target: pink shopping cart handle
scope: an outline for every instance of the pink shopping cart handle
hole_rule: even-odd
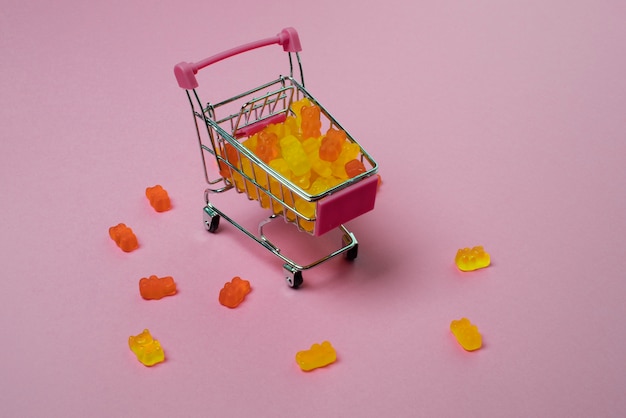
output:
[[[174,67],[174,72],[179,85],[182,89],[193,89],[199,86],[195,76],[199,70],[227,58],[258,48],[274,44],[282,45],[285,52],[298,52],[302,50],[298,34],[294,28],[289,27],[284,29],[275,36],[242,45],[217,54],[203,60],[193,63],[181,62]]]

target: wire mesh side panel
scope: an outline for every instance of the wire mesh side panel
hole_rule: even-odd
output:
[[[290,78],[280,78],[277,82],[262,86],[270,90],[258,96],[262,89],[260,88],[238,97],[238,103],[244,102],[237,113],[226,112],[227,116],[216,120],[213,127],[217,149],[216,156],[220,174],[226,183],[231,184],[237,192],[247,195],[249,200],[256,200],[262,208],[271,210],[273,214],[282,216],[289,222],[294,222],[304,217],[295,209],[295,203],[300,197],[290,187],[289,180],[276,172],[246,147],[246,140],[269,124],[283,122],[291,113],[291,104],[300,94]],[[217,112],[223,106],[233,101],[225,101],[212,107],[212,111]]]
[[[286,85],[285,78],[281,76],[277,79],[218,103],[209,103],[205,105],[200,98],[196,89],[187,91],[188,98],[191,106],[200,147],[206,182],[212,186],[209,190],[213,192],[224,191],[232,187],[232,177],[224,167],[224,144],[237,142],[233,135],[235,130],[245,130],[256,122],[260,122],[269,117],[270,121],[273,114],[286,114],[289,106],[288,99],[289,89]],[[224,187],[214,186],[222,183]],[[216,178],[216,170],[220,176]],[[254,99],[255,94],[260,98]]]

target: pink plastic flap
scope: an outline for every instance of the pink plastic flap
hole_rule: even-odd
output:
[[[318,201],[317,206],[316,219],[314,235],[319,236],[373,209],[374,209],[376,195],[378,183],[378,176],[374,175]]]
[[[263,130],[267,126],[271,124],[276,124],[284,122],[286,119],[286,113],[279,113],[269,117],[253,123],[246,126],[242,128],[238,128],[233,135],[237,138],[254,135],[254,134]]]

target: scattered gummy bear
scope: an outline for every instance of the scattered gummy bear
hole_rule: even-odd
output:
[[[233,308],[237,307],[244,299],[247,294],[250,293],[251,289],[249,281],[241,279],[240,277],[235,277],[229,282],[227,282],[221,290],[219,296],[219,302],[226,307]]]
[[[171,207],[170,199],[166,190],[160,185],[154,185],[156,186],[146,188],[145,192],[146,196],[149,200],[150,204],[157,212],[161,212],[168,211]]]
[[[148,278],[141,278],[139,282],[139,287],[142,298],[149,300],[157,300],[167,296],[171,296],[177,293],[176,284],[171,276],[167,276],[162,278],[153,275]]]
[[[461,346],[468,351],[473,351],[482,347],[482,338],[476,325],[472,325],[470,321],[466,318],[462,318],[459,320],[453,320],[450,325],[450,329]]]
[[[314,343],[309,350],[299,351],[296,355],[296,361],[303,371],[310,371],[317,368],[324,367],[336,361],[337,356],[335,351],[330,342],[325,341],[320,344]]]
[[[140,362],[146,366],[152,366],[165,360],[165,355],[158,340],[154,340],[147,328],[143,332],[136,336],[130,336],[128,342],[130,348],[137,357]]]
[[[131,228],[127,227],[123,222],[113,227],[109,228],[109,235],[124,252],[130,252],[138,248],[138,242],[136,237]]]
[[[476,247],[459,249],[455,258],[455,262],[458,268],[463,271],[470,271],[486,267],[490,265],[490,255],[486,252],[484,250],[482,246],[474,246]]]

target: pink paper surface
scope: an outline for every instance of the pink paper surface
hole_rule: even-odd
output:
[[[525,416],[622,416],[626,407],[626,282],[624,274],[626,223],[626,78],[626,4],[616,1],[341,2],[322,0],[314,2],[131,2],[4,2],[0,16],[0,124],[1,128],[0,183],[2,230],[0,237],[0,411],[2,416],[299,417]],[[337,259],[305,272],[303,287],[296,291],[285,286],[280,260],[224,221],[214,236],[202,228],[204,177],[188,101],[174,79],[173,66],[180,61],[195,62],[232,47],[274,35],[290,25],[299,31],[306,85],[379,163],[383,181],[374,210],[349,223],[359,242],[359,257],[352,264]],[[205,100],[223,100],[285,72],[285,53],[279,47],[261,49],[205,69]],[[140,364],[128,347],[128,338],[147,328],[161,342],[167,360],[149,369]],[[295,363],[295,353],[328,339],[337,350],[337,363],[305,374]],[[219,208],[254,229],[264,214],[243,196],[229,193],[212,199]],[[482,244],[492,257],[490,268],[462,274],[453,264],[457,249]],[[467,317],[483,333],[483,349],[464,352],[449,330],[451,320]],[[153,302],[140,298],[139,278],[173,276],[179,293]],[[306,239],[292,229],[276,225],[283,250],[310,254],[335,238]],[[236,275],[251,282],[252,291],[236,310],[218,303],[219,290]],[[108,236],[108,228],[123,221],[136,232],[140,248],[124,254]],[[172,211],[156,214],[144,196],[145,188],[160,183],[172,198]]]

